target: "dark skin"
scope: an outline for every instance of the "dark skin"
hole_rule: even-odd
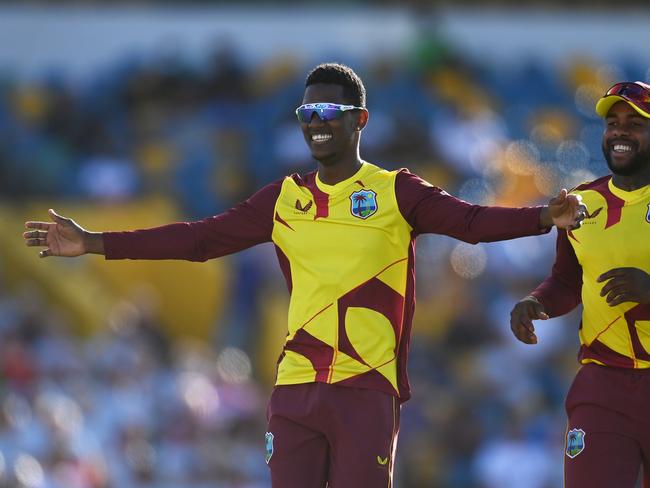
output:
[[[360,138],[361,130],[366,126],[368,119],[368,110],[347,110],[341,118],[325,122],[314,114],[310,123],[300,123],[305,141],[318,165],[318,174],[321,181],[326,184],[333,185],[354,175],[360,169],[362,162],[359,151]],[[327,84],[314,84],[306,88],[303,99],[302,104],[324,102],[351,105],[356,105],[343,96],[343,87],[339,85]],[[315,142],[312,137],[318,134],[331,135],[331,139],[323,142]]]
[[[605,129],[603,135],[603,153],[613,174],[612,182],[616,187],[626,191],[633,191],[650,184],[650,119],[643,117],[626,102],[620,101],[611,107],[605,120]],[[622,267],[609,270],[598,277],[597,282],[604,283],[600,293],[611,307],[627,302],[642,304],[650,304],[650,274],[641,269],[629,267]],[[539,319],[545,320],[549,318],[542,304],[535,297],[527,296],[516,304],[512,310],[510,323],[513,334],[522,342],[529,344],[537,343],[533,321]]]
[[[308,147],[317,163],[319,179],[325,184],[334,185],[351,177],[360,169],[363,161],[360,156],[359,148],[361,132],[368,122],[368,110],[347,110],[341,118],[329,121],[323,121],[315,114],[309,123],[301,123],[301,129]],[[103,233],[87,231],[71,219],[59,215],[51,208],[48,213],[52,222],[34,221],[25,222],[25,227],[29,230],[23,234],[27,246],[47,248],[39,252],[39,257],[58,256],[73,257],[89,253],[104,255]],[[540,212],[539,228],[548,228],[554,225],[564,228],[570,228],[579,224],[584,217],[577,198],[563,189]],[[348,105],[355,105],[354,101],[344,98],[342,86],[334,84],[314,84],[306,88],[302,104],[324,102]]]

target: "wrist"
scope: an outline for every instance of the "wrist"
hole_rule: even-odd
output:
[[[94,232],[84,231],[83,244],[84,242],[84,253],[99,254],[104,254],[103,235],[101,232]]]
[[[552,227],[554,223],[548,206],[542,206],[539,216],[539,228],[546,229]]]

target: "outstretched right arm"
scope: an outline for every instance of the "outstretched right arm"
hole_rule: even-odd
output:
[[[282,185],[281,180],[264,187],[247,200],[240,203],[222,214],[194,222],[180,222],[153,228],[132,231],[95,233],[85,230],[71,219],[60,216],[50,209],[51,222],[28,222],[24,225],[29,229],[24,235],[27,246],[46,247],[39,256],[77,256],[88,253],[103,254],[108,259],[181,259],[195,261],[203,261],[239,251],[260,243],[271,240],[275,204]]]
[[[41,258],[51,256],[74,257],[89,253],[104,254],[104,248],[102,234],[95,232],[89,232],[77,224],[74,220],[59,215],[52,209],[48,210],[51,222],[39,221],[29,221],[24,224],[27,230],[23,235],[27,246],[46,247],[38,253]]]

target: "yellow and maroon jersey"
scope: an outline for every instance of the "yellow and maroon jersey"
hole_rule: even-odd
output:
[[[650,274],[650,185],[630,192],[614,187],[610,175],[579,186],[572,193],[581,195],[588,212],[581,228],[571,231],[558,231],[557,256],[551,275],[532,293],[545,307],[550,316],[557,316],[566,313],[582,302],[583,312],[579,335],[581,343],[579,358],[582,363],[592,362],[603,365],[630,368],[650,368],[650,306],[627,302],[611,307],[599,293],[605,284],[596,281],[601,274],[613,268],[630,267],[639,268]]]
[[[456,198],[405,170],[387,171],[369,163],[364,163],[355,175],[335,185],[323,184],[315,171],[304,176],[294,174],[264,187],[250,198],[222,214],[192,223],[177,223],[146,230],[104,233],[106,259],[186,259],[200,261],[225,255],[267,241],[273,242],[290,294],[287,339],[278,363],[277,384],[324,382],[380,390],[407,400],[410,395],[406,369],[410,332],[415,303],[414,238],[425,232],[444,234],[472,243],[501,240],[539,233],[539,208],[507,208],[472,205]]]

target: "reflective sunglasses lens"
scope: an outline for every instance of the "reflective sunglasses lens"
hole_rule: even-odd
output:
[[[650,113],[650,90],[636,83],[625,82],[613,86],[607,93],[607,95],[614,95],[622,97],[637,107],[645,112]]]
[[[648,91],[644,88],[634,83],[620,83],[613,86],[607,93],[607,95],[616,95],[628,97],[632,98],[639,97],[644,95],[648,96]]]
[[[341,109],[333,107],[315,109],[313,108],[305,108],[299,107],[296,111],[298,119],[301,123],[308,123],[312,120],[312,116],[314,113],[323,121],[328,121],[340,118],[343,114],[343,111]]]

